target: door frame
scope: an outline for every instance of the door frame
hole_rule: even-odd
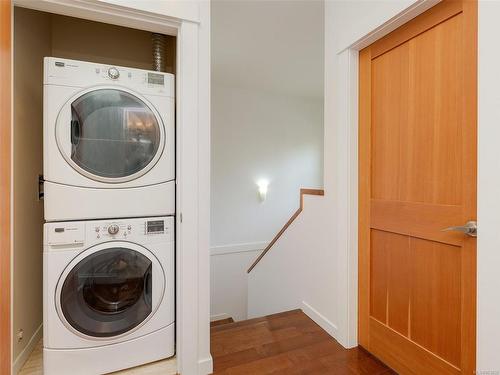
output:
[[[209,276],[210,161],[210,3],[203,1],[181,3],[173,1],[167,2],[157,9],[148,4],[140,4],[141,9],[133,8],[134,2],[111,0],[98,1],[88,0],[13,0],[0,2],[2,7],[11,7],[11,25],[2,24],[0,43],[10,43],[11,58],[4,61],[4,56],[0,54],[2,71],[12,73],[12,54],[13,6],[19,6],[42,11],[171,35],[177,36],[176,108],[176,168],[177,172],[176,223],[176,351],[178,373],[188,375],[211,373],[213,365],[210,351]],[[2,87],[8,86],[6,97],[1,97],[1,118],[9,120],[0,122],[0,149],[1,155],[0,200],[2,211],[0,215],[0,254],[5,256],[0,257],[0,288],[5,292],[0,294],[1,311],[0,330],[0,374],[10,374],[12,370],[12,331],[11,316],[12,312],[11,273],[12,248],[11,238],[13,220],[11,203],[12,185],[12,134],[13,84],[2,79]]]

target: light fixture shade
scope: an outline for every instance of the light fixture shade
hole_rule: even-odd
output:
[[[269,181],[264,179],[262,179],[257,182],[258,190],[259,197],[261,201],[265,201],[267,194],[268,189]]]

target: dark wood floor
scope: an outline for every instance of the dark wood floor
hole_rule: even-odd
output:
[[[301,311],[295,310],[260,318],[228,324],[212,326],[211,331],[211,351],[214,361],[214,374],[221,375],[265,374],[282,375],[313,374],[364,375],[396,374],[363,349],[359,348],[347,350],[340,345]]]

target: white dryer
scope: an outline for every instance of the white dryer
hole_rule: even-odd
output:
[[[49,57],[44,59],[44,143],[45,221],[53,221],[169,215],[175,213],[175,153],[174,76],[171,74]]]
[[[108,221],[91,221],[48,223],[44,225],[44,350],[44,375],[84,375],[103,374],[174,356],[174,279],[174,220],[172,216]]]

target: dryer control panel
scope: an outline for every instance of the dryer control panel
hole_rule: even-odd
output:
[[[139,244],[163,241],[174,241],[174,225],[175,221],[173,216],[166,217],[157,217],[130,219],[104,220],[71,222],[51,223],[44,224],[44,242],[46,246],[58,248],[70,246],[72,247],[85,245],[87,247],[99,243],[111,241],[126,241],[135,242]]]
[[[173,99],[175,96],[174,74],[118,66],[66,59],[50,57],[44,58],[44,84],[49,85],[60,85],[78,87],[90,87],[96,85],[124,86],[134,90],[142,94],[148,94],[172,97]]]

